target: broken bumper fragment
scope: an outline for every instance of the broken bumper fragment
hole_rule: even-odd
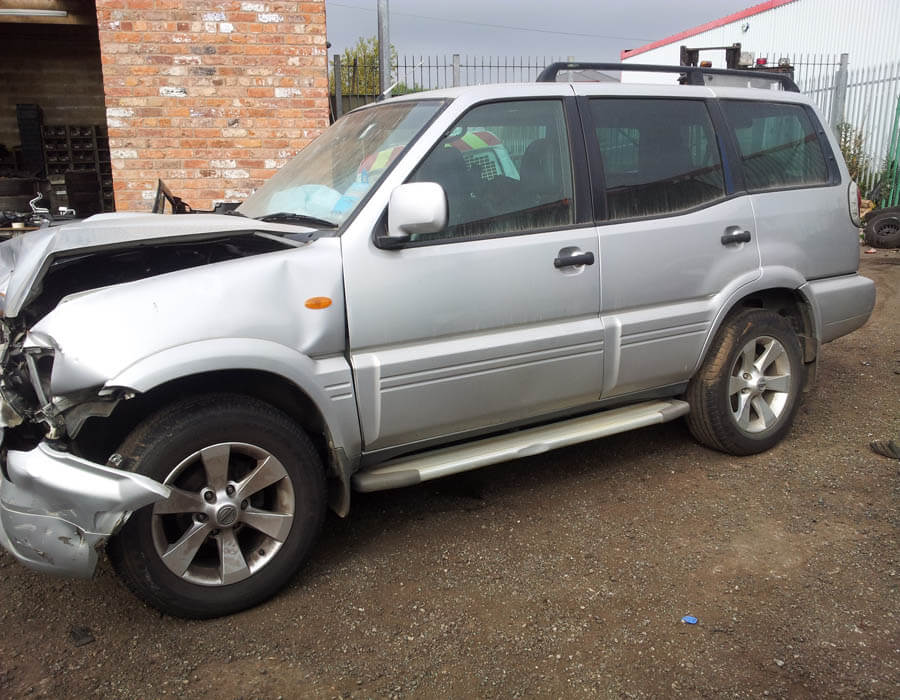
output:
[[[6,475],[0,478],[0,543],[24,565],[42,571],[86,578],[92,576],[97,560],[97,549],[121,526],[132,511],[168,497],[171,489],[149,478],[91,462],[57,450],[42,441],[33,451],[8,451]]]

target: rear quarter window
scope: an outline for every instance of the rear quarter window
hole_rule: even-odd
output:
[[[739,150],[746,187],[750,191],[757,191],[823,184],[828,183],[828,171],[816,128],[806,108],[801,105],[754,101],[724,100],[721,104]]]

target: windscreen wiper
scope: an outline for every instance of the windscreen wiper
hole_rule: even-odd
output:
[[[333,228],[337,228],[337,224],[328,220],[308,215],[289,212],[278,212],[276,213],[268,214],[257,218],[258,221],[277,223],[302,224],[321,227]]]

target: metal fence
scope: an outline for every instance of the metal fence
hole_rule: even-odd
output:
[[[898,97],[892,126],[890,143],[885,162],[885,167],[882,171],[878,191],[874,196],[881,207],[900,207],[900,97]]]
[[[858,134],[861,145],[859,183],[864,192],[871,190],[890,166],[888,153],[893,135],[892,124],[900,90],[900,61],[862,68],[853,68],[852,56],[837,54],[790,54],[771,52],[757,54],[772,63],[784,58],[790,60],[798,87],[817,104],[834,129],[841,122],[848,124],[851,134]],[[453,55],[425,55],[396,57],[392,67],[393,95],[447,87],[508,82],[533,82],[544,67],[554,62],[568,60],[559,56],[467,56]],[[349,61],[335,54],[330,77],[332,114],[335,118],[355,107],[377,100],[380,85],[377,60],[374,55],[356,56]]]
[[[544,68],[552,62],[567,60],[563,57],[548,56],[544,57],[472,56],[454,55],[414,55],[398,57],[392,66],[393,95],[449,87],[512,82],[533,82]],[[379,93],[379,69],[375,56],[357,56],[348,61],[344,57],[335,54],[329,77],[331,88],[333,114],[337,117],[352,108],[374,101]]]
[[[844,120],[860,132],[865,150],[870,159],[860,179],[866,192],[886,176],[886,170],[893,169],[896,173],[896,147],[892,156],[888,154],[892,139],[897,140],[895,115],[900,93],[900,61],[848,72],[846,108]]]
[[[900,92],[900,60],[859,68],[853,68],[852,56],[838,54],[826,55],[788,55],[771,52],[767,56],[770,62],[787,57],[795,69],[795,81],[800,89],[815,102],[829,120],[833,128],[844,122],[851,145],[857,135],[862,148],[857,161],[861,169],[857,177],[862,190],[868,193],[885,177],[892,165],[890,151],[892,139],[896,140],[894,118]]]
[[[773,64],[782,59],[787,59],[794,68],[794,80],[802,92],[815,101],[827,118],[831,115],[837,75],[841,66],[841,55],[786,54],[775,52],[760,55],[768,59],[769,64]]]

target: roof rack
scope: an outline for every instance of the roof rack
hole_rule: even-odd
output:
[[[765,80],[780,83],[782,90],[793,92],[801,92],[796,84],[788,75],[771,72],[759,72],[752,70],[726,69],[720,69],[686,66],[610,63],[575,62],[556,62],[546,67],[537,77],[537,82],[555,82],[559,71],[583,70],[653,72],[672,73],[682,75],[682,82],[691,85],[706,85],[703,75],[718,75],[739,77],[745,79]]]

